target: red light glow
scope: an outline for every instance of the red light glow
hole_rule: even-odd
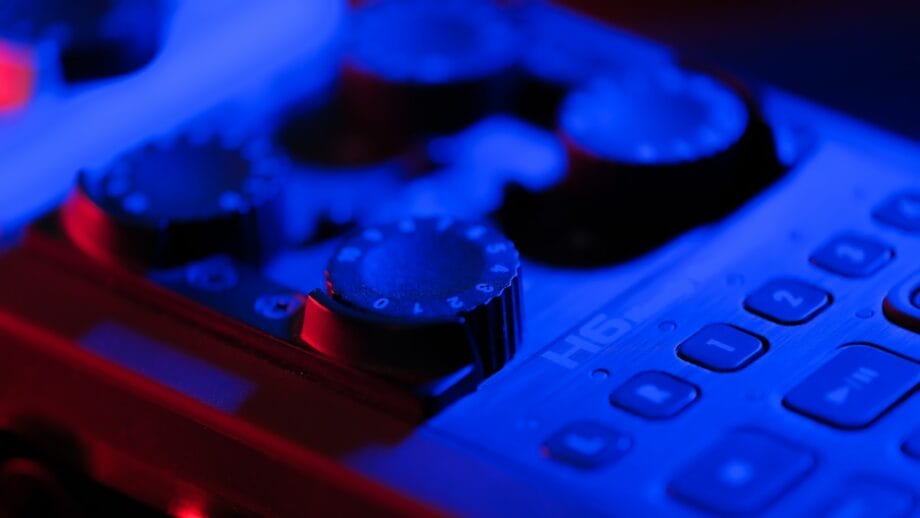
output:
[[[185,501],[174,504],[169,514],[177,518],[208,518],[208,514],[204,511],[202,506],[188,501]]]
[[[31,96],[35,79],[35,72],[31,52],[19,46],[0,40],[0,113],[16,111],[25,106]]]

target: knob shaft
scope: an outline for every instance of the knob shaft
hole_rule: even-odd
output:
[[[400,380],[416,382],[435,379],[470,366],[481,379],[500,369],[512,356],[520,339],[520,266],[518,254],[512,243],[491,227],[482,224],[461,222],[445,218],[406,219],[399,223],[366,228],[347,237],[330,260],[326,271],[327,293],[317,291],[311,294],[306,305],[301,339],[311,347],[336,360]]]

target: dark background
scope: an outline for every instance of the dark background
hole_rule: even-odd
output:
[[[563,0],[565,4],[673,47],[685,56],[717,65],[748,79],[768,83],[920,141],[920,0],[912,2],[883,0],[878,1],[798,2],[788,0],[747,2],[738,0],[708,1],[650,0],[627,5],[617,1]]]

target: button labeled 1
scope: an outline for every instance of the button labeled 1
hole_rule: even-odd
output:
[[[831,301],[830,295],[823,290],[805,282],[792,279],[779,279],[767,283],[746,298],[744,305],[747,310],[764,318],[783,325],[796,325],[804,323],[810,320],[829,306]]]
[[[746,366],[763,353],[765,349],[765,340],[749,332],[728,324],[713,324],[703,328],[680,345],[677,351],[681,358],[711,370],[722,372],[736,371]]]

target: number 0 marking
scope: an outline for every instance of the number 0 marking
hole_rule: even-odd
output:
[[[389,305],[389,301],[390,302],[388,298],[379,298],[374,302],[373,307],[376,309],[383,309],[385,308]]]

